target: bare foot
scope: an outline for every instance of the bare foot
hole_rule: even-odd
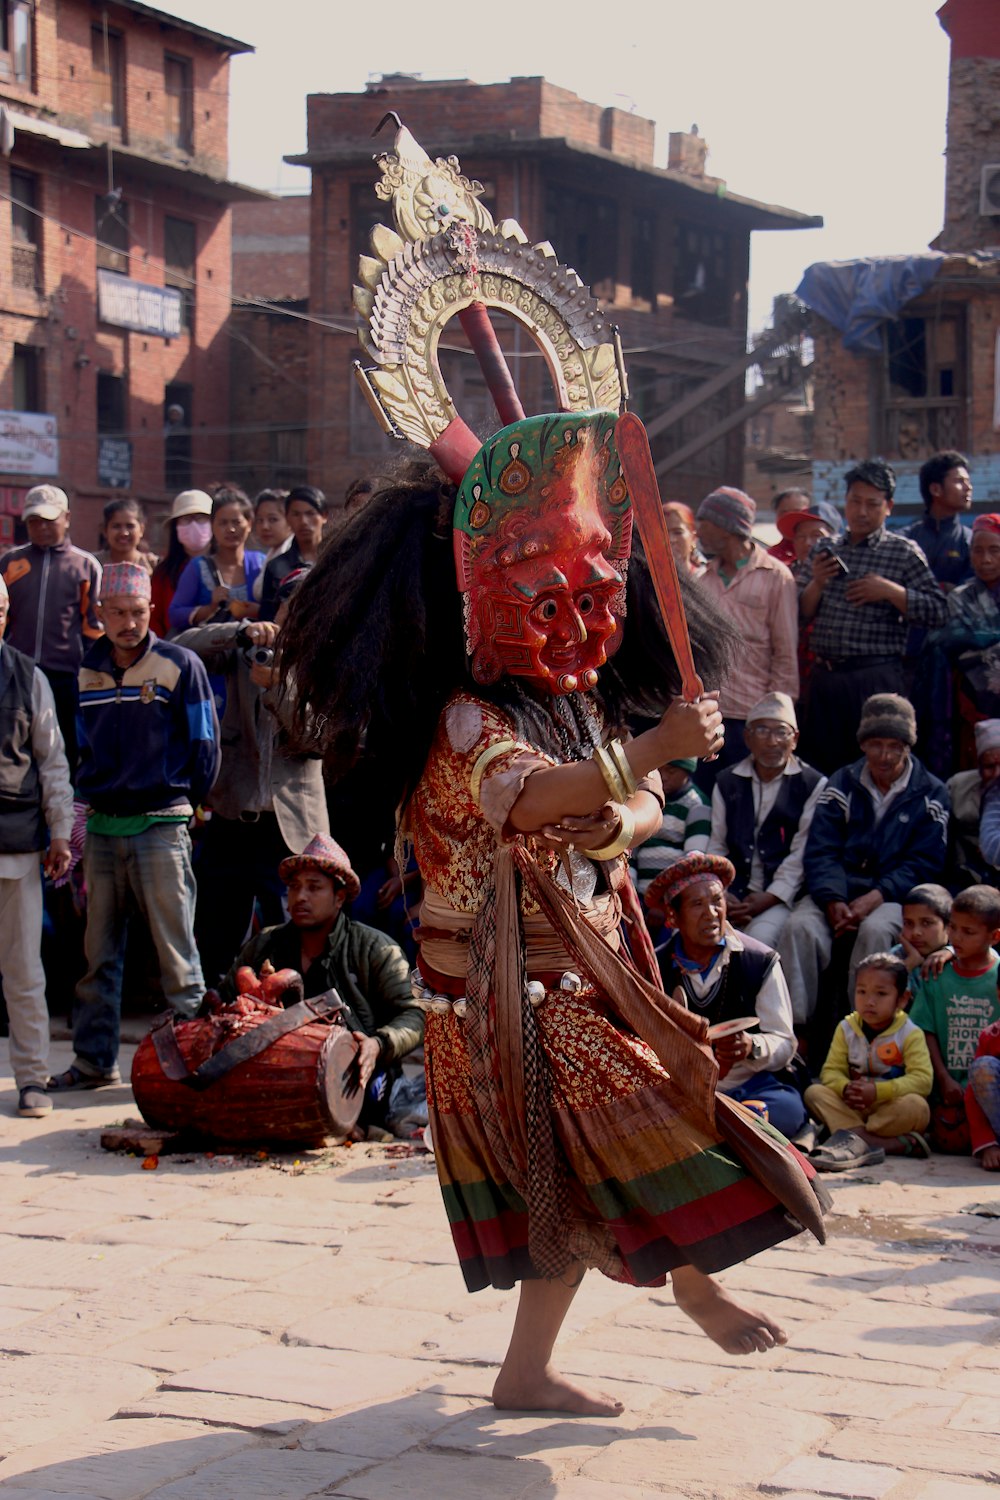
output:
[[[715,1342],[726,1352],[737,1355],[762,1352],[787,1342],[787,1333],[763,1314],[740,1305],[710,1278],[687,1266],[672,1273],[675,1303],[684,1312]]]
[[[985,1170],[990,1171],[1000,1172],[1000,1145],[993,1145],[986,1148],[980,1153],[979,1158],[981,1165]]]
[[[623,1403],[600,1393],[592,1394],[575,1385],[548,1366],[536,1377],[507,1374],[502,1367],[492,1391],[493,1405],[500,1410],[547,1411],[564,1412],[573,1415],[605,1417],[620,1415],[624,1411]]]

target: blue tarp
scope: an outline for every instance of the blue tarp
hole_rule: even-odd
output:
[[[808,267],[796,292],[799,298],[842,332],[844,347],[857,353],[878,354],[882,348],[881,324],[896,317],[904,305],[924,292],[934,279],[946,257],[937,251],[915,255],[869,258],[840,262],[819,262]]]

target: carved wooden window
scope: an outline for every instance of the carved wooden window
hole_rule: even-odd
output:
[[[193,149],[193,81],[191,60],[165,53],[164,62],[165,113],[165,135],[167,144],[189,154]]]
[[[889,457],[919,461],[938,451],[964,448],[966,441],[967,354],[965,308],[960,306],[942,307],[929,316],[904,316],[884,325],[880,449]]]
[[[17,170],[10,171],[12,245],[12,281],[14,286],[27,290],[37,290],[40,284],[41,219],[38,213],[38,181],[35,175]]]
[[[92,116],[94,124],[112,130],[121,130],[124,125],[124,42],[121,34],[96,24],[91,29],[92,54],[91,87]]]

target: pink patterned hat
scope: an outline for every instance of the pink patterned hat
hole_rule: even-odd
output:
[[[110,563],[104,566],[99,596],[101,600],[118,597],[151,600],[150,574],[142,564],[126,563]]]

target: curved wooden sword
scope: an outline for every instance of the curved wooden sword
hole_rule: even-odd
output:
[[[658,602],[670,643],[680,671],[683,696],[687,702],[696,702],[704,692],[704,685],[696,670],[675,560],[671,547],[647,434],[642,421],[635,413],[625,412],[616,422],[615,441]]]

